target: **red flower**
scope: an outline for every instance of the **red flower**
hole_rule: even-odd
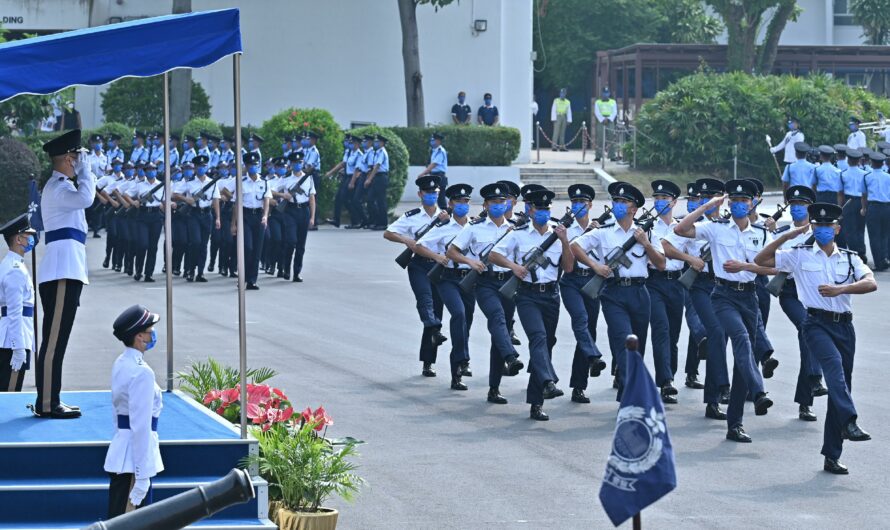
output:
[[[309,122],[304,122],[303,124],[304,128],[308,128],[309,126]]]
[[[220,391],[215,389],[207,392],[203,400],[204,405],[208,405],[214,401],[220,399],[221,395]]]
[[[227,389],[221,392],[221,398],[224,405],[236,402],[240,400],[240,384],[234,388]]]

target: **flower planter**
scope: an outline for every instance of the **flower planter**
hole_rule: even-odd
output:
[[[320,508],[318,512],[293,512],[283,507],[280,502],[274,501],[270,503],[270,519],[282,530],[335,530],[337,525],[338,515],[338,511],[334,509]]]

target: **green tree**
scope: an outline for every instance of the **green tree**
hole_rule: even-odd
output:
[[[163,126],[163,76],[155,76],[146,78],[126,78],[115,81],[103,95],[101,105],[106,121],[112,121],[124,123],[138,129],[155,129]],[[211,108],[208,96],[201,85],[192,80],[191,103],[191,118],[209,118]]]
[[[48,96],[36,95],[20,95],[0,103],[0,137],[11,133],[10,124],[14,124],[21,134],[26,136],[34,133],[39,122],[51,113]],[[0,43],[6,42],[5,36],[6,30],[0,27]]]
[[[801,11],[795,0],[704,0],[722,19],[727,29],[727,66],[729,71],[742,71],[748,73],[771,73],[774,62],[780,36],[789,20],[795,20]],[[757,40],[768,17],[769,17],[762,45],[758,49]]]
[[[661,22],[655,41],[661,43],[690,43],[707,44],[714,43],[724,28],[720,20],[708,14],[700,0],[668,0],[659,3]]]
[[[890,44],[890,6],[888,6],[887,0],[853,0],[850,5],[850,10],[853,15],[855,23],[863,26],[863,35],[867,40],[867,44],[874,45],[883,45]]]
[[[179,68],[170,72],[170,111],[171,129],[177,130],[183,127],[192,116],[191,108],[192,94],[192,68]],[[173,0],[172,14],[183,14],[192,12],[192,0]]]

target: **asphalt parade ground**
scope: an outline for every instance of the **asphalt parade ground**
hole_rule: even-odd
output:
[[[259,291],[247,292],[248,352],[250,367],[270,366],[280,373],[272,382],[286,391],[298,409],[323,405],[335,419],[329,435],[355,437],[368,442],[360,447],[359,472],[369,483],[353,503],[329,502],[341,510],[340,528],[611,528],[597,497],[610,448],[617,405],[608,375],[590,381],[591,404],[572,404],[568,385],[574,342],[567,313],[562,310],[553,361],[566,396],[545,402],[550,422],[532,422],[525,400],[526,374],[504,379],[501,389],[509,405],[486,403],[489,340],[484,315],[477,308],[470,343],[472,378],[465,378],[469,392],[450,391],[447,364],[450,342],[439,349],[438,378],[422,378],[417,356],[421,328],[405,272],[392,261],[402,248],[383,240],[381,232],[323,229],[310,233],[302,285],[260,274]],[[793,397],[799,362],[796,332],[774,299],[767,329],[781,365],[765,385],[775,403],[767,416],[757,417],[748,403],[744,426],[755,442],[743,445],[725,440],[726,422],[705,419],[701,390],[686,389],[678,372],[679,404],[667,406],[667,422],[676,455],[678,489],[642,513],[643,527],[726,528],[873,528],[886,526],[890,515],[890,463],[890,407],[887,396],[890,361],[887,328],[890,275],[878,273],[879,292],[853,298],[857,342],[853,394],[860,415],[859,425],[873,436],[872,442],[847,443],[841,460],[851,468],[849,477],[823,473],[820,450],[827,397],[816,398],[817,423],[799,421]],[[134,302],[165,312],[165,283],[157,270],[158,283],[145,284],[101,267],[105,239],[87,240],[91,284],[85,288],[65,360],[63,386],[67,390],[108,389],[112,362],[122,348],[111,334],[111,324],[120,311]],[[175,369],[210,356],[237,367],[238,351],[236,280],[212,273],[206,285],[173,278]],[[167,329],[162,315],[157,347],[145,355],[164,387]],[[609,359],[605,322],[600,317],[597,344]],[[518,323],[521,359],[528,363],[527,340]],[[680,342],[682,371],[686,340],[685,325]],[[26,375],[25,391],[33,390],[33,374]],[[651,349],[645,354],[651,372]]]

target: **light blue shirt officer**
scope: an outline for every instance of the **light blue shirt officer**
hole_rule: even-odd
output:
[[[860,151],[852,149],[848,149],[847,154],[848,158],[853,160],[848,160],[849,167],[841,172],[841,179],[844,196],[861,197],[864,189],[864,178],[866,172],[859,166],[858,162],[862,155]]]
[[[821,192],[825,191],[830,192],[835,192],[840,191],[841,187],[841,170],[831,164],[826,162],[816,167],[815,170],[816,192]]]
[[[794,162],[786,166],[785,170],[782,177],[782,181],[788,184],[789,187],[798,185],[812,187],[815,181],[815,172],[816,166],[805,159],[799,159]]]
[[[389,173],[389,158],[388,153],[385,148],[380,142],[375,140],[374,145],[375,146],[373,164],[379,166],[378,172],[383,173]]]
[[[864,176],[864,185],[868,200],[886,203],[890,203],[890,175],[881,168],[871,168],[873,169]],[[872,160],[883,163],[884,155],[880,154],[872,155]]]

